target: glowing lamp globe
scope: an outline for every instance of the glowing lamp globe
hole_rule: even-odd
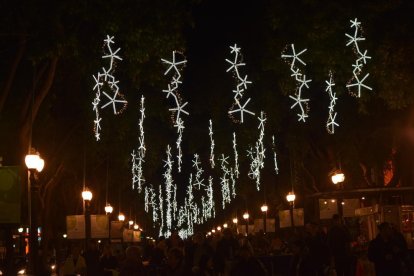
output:
[[[286,197],[287,201],[290,202],[294,202],[296,198],[295,194],[293,192],[289,192],[287,196]]]
[[[88,190],[84,190],[82,193],[82,196],[83,200],[87,201],[91,201],[92,197],[92,192]]]
[[[249,215],[246,211],[243,215],[243,217],[245,220],[249,219]]]
[[[130,220],[129,219],[128,223],[131,227],[134,223],[134,221]]]
[[[113,207],[109,204],[107,204],[104,209],[105,209],[105,211],[107,214],[111,214],[113,211]]]
[[[118,220],[120,221],[124,221],[125,219],[125,217],[121,212],[118,216]]]
[[[217,229],[217,231],[221,231],[222,227],[221,229],[221,226],[219,226],[215,229]]]
[[[42,159],[39,155],[39,153],[35,153],[37,154],[29,154],[25,156],[25,163],[28,169],[31,170],[36,170],[40,173],[43,169],[45,164],[44,159]]]
[[[333,175],[332,175],[331,179],[333,184],[336,184],[344,182],[345,178],[344,174],[343,173],[339,171],[340,172],[337,172]]]
[[[235,224],[237,224],[238,223],[238,219],[237,218],[233,218],[232,222]]]
[[[136,230],[140,229],[139,228],[138,224],[136,224],[132,227]]]
[[[223,228],[228,228],[228,224],[226,223],[224,223],[223,226]]]
[[[261,205],[261,211],[263,212],[267,212],[268,211],[268,207],[265,203],[262,207]]]
[[[214,233],[217,231],[214,229],[212,229],[211,232]]]
[[[21,227],[19,228],[18,229],[18,233],[21,233],[25,230]]]

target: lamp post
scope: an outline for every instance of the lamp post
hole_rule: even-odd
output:
[[[265,204],[261,206],[261,210],[263,214],[263,218],[264,232],[266,235],[266,229],[267,231],[266,227],[267,217],[268,206]]]
[[[125,215],[124,217],[123,213],[119,213],[118,218],[119,221],[125,221]]]
[[[92,198],[92,192],[86,189],[83,191],[82,192],[82,196],[84,203],[85,208],[84,212],[85,220],[85,248],[86,248],[91,237],[91,227],[90,206],[90,202]]]
[[[292,192],[294,191],[290,192],[289,192],[287,196],[286,197],[286,198],[290,205],[290,212],[291,224],[292,228],[295,228],[294,221],[293,213],[294,211],[294,202],[296,198],[295,194]]]
[[[32,149],[30,154],[25,156],[25,163],[28,169],[29,199],[29,222],[30,226],[29,235],[29,272],[37,276],[38,270],[38,230],[37,215],[38,211],[36,207],[38,206],[38,196],[39,186],[36,180],[36,173],[42,171],[45,164],[44,160],[40,157],[39,153]]]
[[[110,235],[111,227],[111,215],[113,211],[113,207],[108,203],[107,203],[104,209],[105,209],[105,213],[107,214],[108,220],[108,238],[110,244],[111,241]]]
[[[336,170],[331,176],[331,180],[334,185],[338,185],[338,187],[341,191],[343,188],[343,182],[345,181],[345,177],[344,173],[340,170]],[[344,217],[343,216],[343,207],[344,201],[343,203],[343,198],[340,196],[337,201],[337,207],[340,218]]]
[[[247,211],[243,214],[243,219],[245,220],[245,224],[246,236],[248,235],[248,225],[249,215]]]

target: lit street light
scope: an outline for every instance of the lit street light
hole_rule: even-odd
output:
[[[119,221],[124,221],[125,220],[125,216],[121,213],[119,213],[118,218]]]
[[[243,214],[243,218],[245,221],[246,237],[248,234],[248,225],[249,215],[247,211]]]
[[[290,211],[291,225],[293,229],[295,227],[294,222],[293,211],[294,213],[294,202],[296,198],[296,195],[292,192],[294,191],[290,192],[289,192],[287,196],[286,197],[286,198],[290,205]]]
[[[266,229],[267,231],[266,227],[268,206],[265,204],[261,206],[261,210],[263,214],[263,218],[264,232],[266,235]]]
[[[38,225],[37,221],[39,196],[38,194],[39,190],[39,186],[36,180],[36,173],[42,171],[45,164],[44,160],[40,157],[39,153],[32,149],[30,153],[25,156],[25,163],[28,170],[29,200],[28,204],[29,208],[29,222],[30,226],[29,237],[29,272],[35,275],[39,274],[38,273],[38,246],[39,248],[38,239],[38,235],[37,231]]]
[[[87,189],[86,188],[83,192],[82,190],[82,197],[84,202],[85,210],[84,208],[85,224],[85,248],[87,248],[88,243],[91,237],[91,221],[90,206],[90,202],[93,196],[91,191]]]

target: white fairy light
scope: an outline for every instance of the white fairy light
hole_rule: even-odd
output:
[[[171,149],[169,145],[168,144],[166,154],[167,152],[167,160],[163,162],[165,163],[164,166],[166,170],[164,174],[165,187],[165,191],[166,213],[166,227],[168,232],[170,232],[172,228],[173,214],[174,204],[172,199],[173,195],[173,187],[172,168],[173,163],[171,153]]]
[[[210,145],[210,160],[211,168],[213,168],[215,167],[214,152],[215,143],[213,137],[213,132],[212,121],[210,118],[209,123],[209,127]]]
[[[215,216],[215,207],[214,198],[213,183],[213,179],[210,175],[209,178],[209,184],[207,188],[206,186],[207,199],[206,218],[214,218]]]
[[[237,148],[236,135],[234,131],[233,134],[233,142],[234,158],[234,174],[236,178],[239,178],[239,170],[238,155]]]
[[[111,38],[108,34],[107,37],[104,41],[104,47],[108,53],[108,54],[102,56],[103,59],[110,59],[108,68],[102,67],[102,73],[98,72],[96,76],[93,76],[95,83],[93,89],[95,92],[95,97],[92,103],[93,107],[93,111],[95,111],[94,130],[94,134],[96,141],[100,141],[100,137],[101,123],[102,119],[99,112],[99,106],[101,102],[101,93],[105,95],[108,100],[108,102],[104,104],[100,107],[102,109],[112,104],[114,114],[116,115],[122,113],[126,109],[127,103],[124,96],[119,92],[118,82],[115,78],[113,74],[115,66],[115,60],[123,60],[117,55],[120,50],[120,48],[114,51],[113,50],[111,44],[114,44],[113,35]],[[114,93],[111,95],[102,90],[107,83],[108,88]],[[117,110],[117,104],[123,104],[121,109]]]
[[[193,182],[194,187],[195,187],[199,190],[202,188],[200,187],[205,187],[205,184],[203,184],[204,179],[202,178],[202,174],[204,171],[201,166],[201,163],[198,154],[194,154],[193,167],[196,171],[195,178],[194,184]]]
[[[233,199],[235,199],[236,195],[237,195],[236,192],[236,184],[235,173],[233,172],[233,168],[230,168],[230,172],[231,188],[231,194]]]
[[[173,56],[171,61],[165,59],[161,59],[161,61],[169,66],[163,75],[167,75],[171,71],[173,72],[173,76],[168,85],[168,89],[162,91],[165,93],[167,93],[166,98],[173,97],[174,101],[175,107],[168,109],[173,113],[172,118],[174,125],[177,129],[178,138],[176,142],[177,154],[177,167],[179,172],[181,172],[182,156],[181,141],[182,143],[182,135],[184,128],[184,122],[180,115],[183,114],[190,115],[184,108],[189,102],[182,103],[178,90],[179,85],[182,83],[181,78],[182,77],[181,72],[183,68],[186,64],[188,60],[177,61],[177,53],[183,56],[183,54],[173,50]],[[175,118],[173,117],[175,113]]]
[[[328,92],[330,98],[329,111],[328,119],[326,125],[327,130],[329,134],[334,134],[335,130],[335,127],[340,125],[334,120],[336,120],[337,112],[335,112],[334,108],[336,104],[336,100],[337,100],[335,91],[334,93],[333,91],[333,87],[335,84],[333,80],[332,72],[329,72],[329,81],[325,81],[327,85],[326,91]]]
[[[159,236],[160,236],[164,235],[163,230],[164,232],[164,214],[163,201],[163,197],[162,195],[163,193],[161,185],[159,185],[159,204],[160,222],[159,232]]]
[[[132,182],[132,189],[138,188],[137,189],[140,194],[142,187],[145,182],[143,175],[143,171],[142,166],[145,161],[144,161],[146,150],[144,136],[144,129],[143,125],[145,117],[145,110],[144,103],[145,99],[142,95],[140,103],[140,116],[138,125],[139,127],[139,145],[137,151],[137,156],[134,149],[132,155],[132,173],[133,177]]]
[[[309,88],[309,84],[312,80],[306,79],[306,75],[302,74],[299,68],[295,67],[295,62],[297,61],[306,67],[306,64],[299,56],[308,50],[306,48],[298,53],[296,53],[295,49],[294,44],[291,44],[291,54],[283,54],[286,50],[282,53],[281,57],[286,60],[290,65],[290,69],[292,73],[291,77],[294,77],[298,84],[296,89],[295,96],[289,95],[289,98],[294,101],[290,108],[292,109],[298,105],[300,112],[297,113],[298,121],[302,121],[305,122],[308,117],[309,107],[308,103],[309,99],[303,97],[302,93],[304,88]]]
[[[228,113],[233,122],[242,123],[244,122],[244,116],[243,116],[245,112],[249,114],[254,115],[254,113],[250,111],[245,108],[250,100],[250,98],[246,101],[244,105],[241,106],[240,101],[243,96],[243,92],[245,92],[248,84],[252,84],[252,82],[247,80],[247,75],[243,76],[243,78],[240,74],[239,67],[246,65],[242,61],[242,57],[240,49],[235,43],[234,46],[230,46],[230,53],[235,55],[233,60],[225,59],[230,65],[226,72],[232,71],[235,77],[236,81],[236,88],[237,89],[233,90],[234,96],[234,102]],[[236,120],[232,114],[240,111],[241,120]],[[239,109],[235,109],[237,104],[238,108]]]
[[[277,157],[276,148],[274,134],[272,137],[272,143],[273,153],[274,165],[276,174],[279,174],[279,170],[278,166]]]
[[[254,148],[250,148],[248,152],[248,156],[251,160],[249,174],[248,172],[249,177],[255,180],[256,182],[256,188],[259,192],[260,188],[260,170],[264,168],[265,150],[263,141],[264,137],[264,129],[266,120],[267,120],[263,111],[261,111],[261,113],[260,117],[258,117],[259,122],[259,126],[257,127],[261,130],[260,131],[259,137]]]
[[[351,95],[357,97],[361,97],[361,89],[364,88],[372,91],[372,88],[363,83],[369,75],[369,73],[367,74],[361,79],[359,77],[362,71],[363,66],[367,63],[367,59],[371,59],[371,57],[367,55],[367,49],[363,52],[361,51],[358,43],[365,40],[365,38],[361,36],[362,31],[361,22],[360,23],[356,17],[354,20],[350,20],[351,24],[351,28],[354,28],[354,33],[351,35],[347,33],[345,34],[349,39],[345,46],[352,46],[357,56],[356,63],[352,65],[353,69],[353,76],[348,82],[347,86],[348,90]],[[352,90],[353,86],[357,88],[357,93]]]
[[[230,190],[229,181],[228,177],[231,171],[227,168],[228,164],[228,160],[227,162],[228,157],[226,157],[222,154],[220,159],[219,159],[221,163],[221,167],[223,174],[221,178],[220,178],[222,198],[222,207],[224,210],[227,203],[228,205],[231,201],[231,195]]]
[[[147,212],[148,214],[149,210],[149,194],[148,187],[145,187],[144,190],[144,208],[145,212]]]

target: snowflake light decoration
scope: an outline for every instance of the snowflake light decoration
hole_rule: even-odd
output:
[[[221,178],[220,177],[221,182],[222,204],[223,211],[224,210],[227,203],[228,205],[231,201],[231,195],[229,183],[229,179],[230,171],[227,167],[229,165],[227,160],[228,158],[229,157],[225,157],[223,153],[220,159],[219,160],[221,163],[221,167],[223,174]]]
[[[250,102],[250,97],[242,106],[239,101],[243,98],[243,94],[247,89],[247,85],[253,83],[247,80],[248,75],[242,76],[241,75],[238,68],[246,65],[242,61],[241,48],[237,47],[237,44],[234,44],[234,46],[230,46],[231,51],[229,52],[234,55],[233,60],[225,59],[230,65],[226,72],[232,71],[236,80],[236,88],[237,89],[233,90],[234,96],[234,102],[228,113],[233,122],[240,123],[244,123],[244,112],[249,114],[254,115],[254,113],[246,109],[246,105]],[[240,112],[240,120],[236,120],[232,114]],[[238,107],[238,109],[235,108]]]
[[[202,174],[204,171],[201,166],[201,163],[198,154],[194,154],[193,167],[196,171],[195,180],[193,184],[196,189],[199,190],[203,187],[206,185],[204,184],[203,183],[204,179],[202,178]]]
[[[300,63],[306,67],[306,63],[299,57],[308,50],[306,48],[298,53],[297,54],[295,49],[294,44],[291,44],[291,54],[285,54],[287,48],[283,52],[281,56],[284,59],[290,64],[290,69],[292,73],[292,78],[293,76],[298,84],[294,96],[290,95],[289,96],[294,102],[291,106],[291,110],[296,106],[298,106],[300,112],[297,113],[298,121],[302,121],[305,122],[308,117],[309,107],[308,103],[309,99],[303,97],[302,93],[304,88],[309,88],[308,84],[313,80],[306,79],[306,75],[302,74],[300,70],[296,65],[296,64]]]
[[[120,93],[118,84],[119,82],[113,75],[115,67],[115,61],[117,60],[121,61],[122,59],[118,54],[120,48],[114,51],[111,44],[115,43],[114,42],[114,37],[107,35],[107,37],[104,41],[104,49],[106,49],[107,53],[101,57],[104,59],[109,59],[109,68],[102,67],[102,72],[98,72],[96,76],[93,76],[95,83],[93,89],[95,92],[95,97],[92,103],[93,111],[95,111],[94,130],[94,134],[96,141],[100,141],[100,137],[101,123],[102,119],[99,112],[99,106],[101,102],[101,94],[104,94],[108,101],[100,107],[102,109],[112,104],[113,111],[115,115],[122,113],[126,109],[127,103],[124,96]],[[112,96],[103,90],[108,88],[112,91]],[[121,108],[117,110],[117,104],[122,104]],[[104,87],[105,83],[107,87]]]
[[[273,153],[274,165],[276,174],[279,174],[279,171],[277,159],[277,155],[275,141],[274,134],[272,137],[272,143]]]
[[[181,72],[183,68],[187,62],[185,59],[178,61],[178,54],[183,55],[183,54],[173,50],[173,56],[171,61],[164,59],[160,59],[164,64],[168,65],[168,67],[164,74],[165,76],[171,72],[173,73],[172,79],[168,85],[168,89],[162,91],[166,94],[166,98],[172,97],[174,101],[175,107],[169,109],[172,113],[172,120],[177,131],[178,136],[176,144],[177,150],[178,151],[177,158],[177,167],[179,172],[181,172],[182,156],[181,141],[182,143],[182,135],[184,128],[184,121],[181,117],[181,113],[182,114],[190,115],[184,108],[189,103],[187,102],[183,103],[180,95],[178,91],[179,85],[182,83],[181,78],[182,77]]]
[[[264,168],[265,150],[263,142],[264,136],[264,129],[266,120],[267,120],[263,111],[261,111],[261,113],[260,117],[258,117],[259,122],[259,126],[257,127],[261,130],[260,131],[259,137],[254,148],[251,147],[249,151],[248,152],[248,156],[251,160],[249,173],[248,174],[250,178],[255,180],[256,184],[256,188],[259,192],[260,188],[260,170]]]
[[[215,207],[214,196],[213,183],[213,179],[210,175],[209,177],[209,183],[207,187],[206,188],[207,199],[206,214],[206,218],[214,218],[215,216]]]
[[[174,203],[172,199],[173,195],[173,191],[174,187],[172,175],[172,169],[173,163],[171,153],[171,149],[169,145],[168,144],[166,154],[167,152],[167,159],[168,160],[164,161],[166,170],[164,174],[165,187],[165,191],[166,213],[166,227],[168,232],[170,232],[172,228],[173,215]]]
[[[362,31],[361,22],[360,23],[356,17],[354,20],[349,20],[351,23],[351,28],[355,28],[353,35],[345,34],[345,36],[349,38],[348,43],[347,41],[346,46],[352,46],[357,57],[354,64],[352,64],[353,69],[352,72],[353,75],[346,86],[348,90],[351,95],[357,97],[361,97],[361,89],[364,88],[369,90],[373,89],[364,83],[364,82],[369,75],[369,73],[367,74],[361,79],[359,77],[362,71],[362,67],[367,63],[367,59],[371,59],[371,57],[367,55],[367,49],[363,53],[360,49],[358,43],[360,41],[364,41],[366,38],[361,36]],[[352,87],[356,87],[359,92],[356,93],[352,91]]]
[[[361,89],[364,88],[372,91],[372,88],[363,83],[369,75],[368,72],[362,79],[358,78],[362,71],[363,66],[367,63],[367,59],[371,59],[371,57],[367,55],[367,50],[361,51],[358,43],[365,40],[365,38],[361,36],[362,31],[361,22],[360,23],[356,17],[354,20],[350,20],[351,24],[351,28],[354,28],[354,33],[351,35],[347,33],[345,34],[349,39],[345,46],[352,46],[357,56],[356,63],[352,65],[353,69],[353,76],[348,82],[347,86],[348,90],[351,95],[357,97],[361,97]],[[355,87],[357,88],[357,92],[351,90]]]
[[[234,158],[234,176],[237,178],[239,178],[239,168],[238,157],[237,146],[236,135],[234,131],[233,134],[233,142]]]
[[[329,134],[334,134],[335,130],[335,126],[336,127],[340,125],[335,121],[337,116],[337,112],[335,112],[334,108],[336,104],[337,97],[335,92],[333,92],[333,87],[335,84],[333,80],[332,72],[329,72],[329,81],[325,81],[327,85],[326,90],[328,92],[330,99],[329,110],[329,114],[326,126],[327,130]]]
[[[215,143],[213,137],[213,130],[212,121],[210,118],[209,123],[209,127],[210,145],[210,164],[212,169],[214,169],[215,165],[215,161],[214,152]]]
[[[144,136],[144,129],[143,124],[145,116],[145,110],[144,103],[145,99],[142,95],[140,106],[140,111],[139,128],[139,145],[137,150],[137,154],[135,154],[135,149],[131,155],[132,157],[132,189],[138,188],[137,189],[140,194],[142,187],[145,182],[143,175],[143,171],[142,166],[143,165],[146,151]]]

